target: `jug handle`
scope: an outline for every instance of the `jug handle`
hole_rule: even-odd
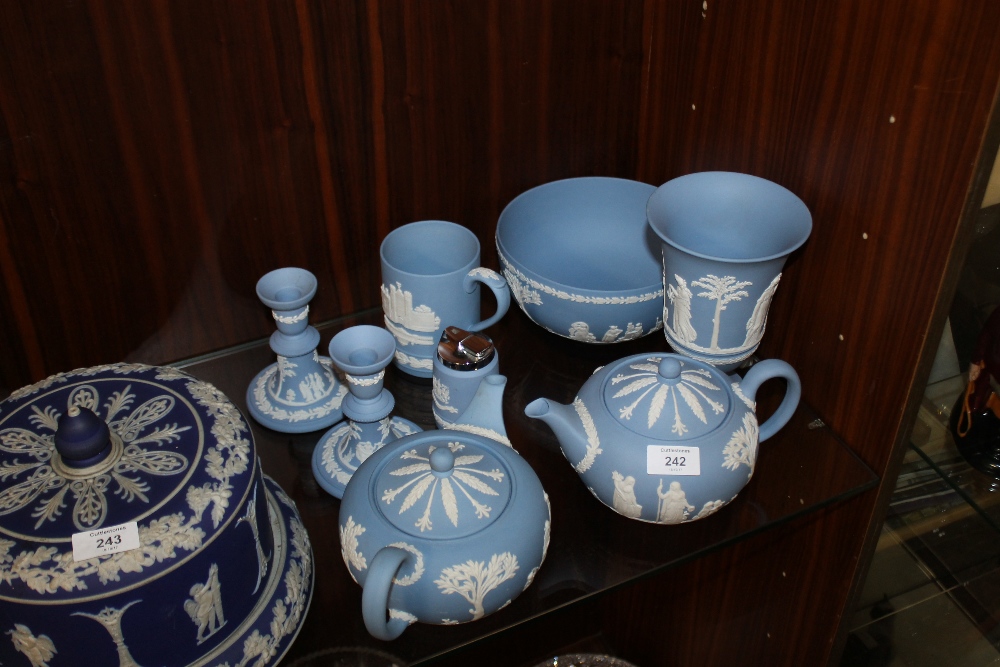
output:
[[[479,267],[471,270],[465,277],[463,284],[466,292],[470,293],[476,288],[476,282],[480,282],[491,289],[496,299],[497,305],[495,313],[489,318],[463,328],[473,331],[480,331],[496,323],[508,311],[511,296],[506,280],[499,273],[484,267]]]
[[[362,608],[364,623],[370,634],[376,638],[385,641],[390,641],[398,638],[408,626],[407,622],[399,618],[386,619],[389,606],[389,596],[395,575],[408,556],[406,551],[392,546],[388,546],[379,550],[373,558],[363,587]]]
[[[786,425],[794,413],[800,400],[801,394],[801,385],[799,377],[790,364],[778,359],[769,359],[760,362],[751,367],[740,384],[740,388],[744,396],[751,402],[755,401],[756,392],[762,384],[768,380],[775,378],[782,378],[786,380],[787,384],[784,397],[777,409],[759,428],[759,435],[758,442],[765,441]]]

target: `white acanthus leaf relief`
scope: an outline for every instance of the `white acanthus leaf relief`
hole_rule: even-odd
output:
[[[611,379],[611,385],[623,385],[610,399],[631,399],[628,403],[618,407],[618,414],[621,419],[629,420],[648,396],[650,401],[646,414],[646,427],[651,430],[669,406],[672,410],[671,432],[681,436],[689,430],[683,419],[681,408],[682,403],[692,415],[704,424],[708,424],[706,407],[716,414],[722,413],[725,408],[723,403],[710,397],[708,391],[721,392],[722,388],[710,381],[711,372],[704,369],[682,370],[679,382],[672,384],[660,383],[658,359],[653,357],[646,362],[630,364],[629,368],[635,373],[620,373]]]
[[[506,475],[499,469],[482,469],[476,466],[484,459],[483,455],[470,455],[456,456],[450,477],[437,477],[430,467],[430,454],[437,448],[430,445],[425,456],[414,450],[410,450],[401,455],[400,459],[417,459],[419,463],[405,465],[388,472],[391,476],[413,478],[398,487],[384,490],[381,501],[390,506],[403,491],[407,491],[397,513],[402,515],[423,500],[425,493],[427,498],[423,511],[414,524],[422,532],[434,529],[431,514],[436,498],[440,497],[446,517],[454,526],[458,526],[460,515],[459,494],[471,505],[477,519],[489,518],[492,508],[475,497],[472,492],[489,496],[497,496],[498,492],[486,480],[501,482]],[[448,446],[454,452],[460,451],[465,446],[453,441]]]
[[[31,667],[49,667],[49,662],[58,652],[51,638],[44,634],[34,635],[29,627],[16,622],[14,629],[7,632],[15,649],[26,657],[30,663]]]
[[[342,556],[347,566],[359,570],[363,570],[367,568],[367,562],[365,557],[359,550],[359,546],[358,537],[366,531],[365,527],[353,520],[353,516],[349,516],[345,524],[340,527],[340,536]]]
[[[415,583],[421,579],[425,571],[424,558],[422,552],[413,545],[403,542],[394,542],[387,546],[398,548],[408,552],[415,557],[412,559],[413,567],[413,571],[404,576],[399,576],[399,571],[392,581],[395,585],[404,586],[409,586]]]
[[[439,578],[434,583],[446,594],[459,594],[471,604],[472,620],[478,620],[485,615],[484,603],[486,595],[497,588],[504,582],[514,577],[519,567],[516,556],[509,552],[493,555],[488,563],[472,560],[443,569]]]
[[[573,401],[573,407],[581,421],[587,441],[587,445],[584,458],[578,463],[574,467],[577,473],[583,473],[590,469],[599,454],[603,452],[600,442],[595,423],[584,403],[578,396]]]
[[[721,467],[731,470],[735,470],[741,465],[746,465],[749,469],[748,477],[753,473],[759,436],[759,429],[756,417],[752,412],[745,412],[743,418],[741,427],[733,433],[723,450],[724,460]]]

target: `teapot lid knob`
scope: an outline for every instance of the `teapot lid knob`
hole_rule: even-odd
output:
[[[437,473],[447,473],[451,471],[454,466],[455,458],[450,448],[446,447],[439,447],[430,453],[430,465],[433,471]]]
[[[678,381],[681,375],[681,364],[675,357],[665,357],[660,362],[658,368],[658,373],[663,380],[672,381]]]

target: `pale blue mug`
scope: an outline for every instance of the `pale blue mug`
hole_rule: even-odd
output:
[[[479,331],[495,323],[507,312],[510,302],[510,293],[504,278],[493,270],[480,266],[480,244],[474,233],[459,224],[437,220],[427,220],[406,224],[392,231],[383,240],[380,251],[382,274],[381,294],[385,326],[395,337],[397,344],[394,363],[400,370],[418,377],[431,378],[437,344],[445,327],[454,326],[470,331]],[[494,314],[486,319],[480,319],[480,283],[485,284],[495,295],[497,305]]]
[[[813,222],[807,206],[788,189],[760,177],[734,172],[700,172],[678,177],[660,186],[647,201],[647,221],[662,242],[664,289],[664,332],[668,342],[676,352],[713,365],[728,373],[756,351],[764,332],[767,314],[787,257],[809,238]]]

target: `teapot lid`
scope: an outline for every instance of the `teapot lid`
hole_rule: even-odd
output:
[[[17,391],[0,403],[0,468],[4,482],[0,490],[0,583],[0,599],[82,600],[145,583],[190,560],[233,520],[250,492],[256,471],[251,433],[239,410],[215,387],[174,368],[129,364],[116,364],[55,375]],[[122,529],[134,523],[141,542],[126,550],[99,556],[81,555],[79,538]]]
[[[513,494],[514,482],[511,469],[498,450],[488,441],[470,434],[453,431],[430,431],[413,437],[413,446],[401,448],[389,455],[372,477],[373,498],[385,519],[397,529],[413,537],[434,540],[458,539],[473,534],[491,525],[505,510]]]
[[[603,392],[604,403],[610,414],[624,427],[642,436],[657,440],[683,441],[706,435],[722,424],[728,417],[732,401],[731,380],[715,368],[707,364],[677,354],[632,355],[613,364],[605,378]]]

